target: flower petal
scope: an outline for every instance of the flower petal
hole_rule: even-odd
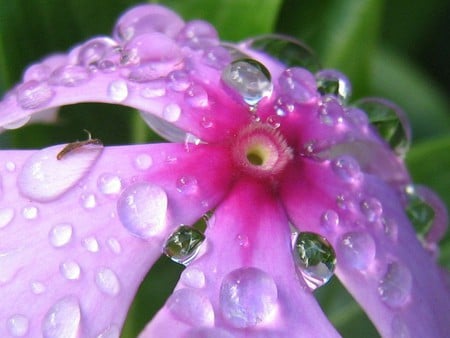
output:
[[[0,311],[0,336],[19,336],[72,337],[79,336],[94,337],[106,333],[118,336],[129,305],[143,277],[161,253],[164,240],[179,223],[191,224],[222,199],[230,180],[219,170],[227,165],[224,157],[210,145],[187,149],[182,145],[170,144],[104,148],[93,163],[89,155],[92,150],[85,146],[67,153],[59,160],[54,160],[64,145],[51,147],[40,151],[1,151],[0,156],[0,293],[2,300]],[[139,238],[126,224],[118,202],[139,184],[151,187],[165,203],[154,204],[153,212],[163,216],[158,219],[162,227],[150,238]],[[39,198],[47,185],[67,188],[51,198]],[[141,221],[139,194],[135,195],[133,216]],[[33,183],[33,176],[27,172],[30,163],[34,165],[37,184],[31,192],[26,188]],[[177,181],[181,177],[189,177],[197,180],[188,187]],[[207,153],[216,155],[200,166]],[[25,176],[26,185],[18,186],[16,182]],[[51,173],[57,182],[52,182],[47,173]],[[181,212],[181,204],[187,209]],[[77,179],[71,180],[74,173]],[[49,160],[53,167],[47,166]]]
[[[321,234],[334,246],[337,256],[337,265],[336,274],[364,309],[383,337],[432,337],[444,336],[448,325],[446,317],[450,309],[448,301],[449,291],[432,256],[421,246],[412,227],[407,218],[400,197],[400,192],[377,177],[359,172],[352,177],[345,173],[333,168],[333,162],[322,162],[304,161],[300,170],[293,169],[286,179],[282,194],[285,207],[293,223],[302,231],[310,231]]]
[[[326,318],[304,282],[297,277],[291,249],[291,236],[288,222],[281,207],[266,189],[258,183],[244,180],[237,183],[228,197],[218,208],[211,219],[206,232],[206,241],[203,255],[188,265],[184,271],[174,293],[159,313],[143,332],[142,337],[176,336],[183,337],[302,337],[308,336],[327,337],[338,337],[337,333]]]

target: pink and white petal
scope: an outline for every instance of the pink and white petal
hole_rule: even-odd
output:
[[[202,255],[191,263],[185,269],[173,294],[157,315],[141,334],[141,337],[175,336],[180,337],[306,337],[338,337],[338,334],[326,318],[303,280],[297,275],[291,249],[291,235],[288,221],[280,204],[266,188],[258,183],[242,180],[237,183],[224,202],[219,205],[210,221],[206,233],[206,241]]]
[[[359,172],[353,176],[332,168],[332,164],[328,162],[319,162],[305,161],[288,175],[281,193],[284,205],[291,221],[301,231],[310,231],[323,235],[336,249],[337,259],[336,274],[366,312],[383,337],[432,337],[445,336],[450,308],[448,300],[450,293],[441,276],[439,268],[431,255],[421,245],[405,213],[399,192],[377,177]]]
[[[56,160],[57,153],[65,146],[52,147],[39,151],[1,151],[0,156],[1,190],[0,203],[0,292],[3,301],[0,310],[0,336],[93,337],[104,335],[118,336],[128,308],[141,281],[160,254],[165,239],[179,223],[189,224],[199,218],[222,199],[230,181],[219,170],[227,164],[220,152],[203,147],[187,150],[183,145],[167,144],[105,148],[93,157],[94,148],[86,147],[78,148]],[[124,212],[117,203],[143,186],[144,195],[134,194],[135,213],[124,220],[142,221],[142,206],[153,206],[151,219],[160,222],[150,237],[137,236],[134,228],[122,223]],[[29,159],[42,163],[34,167],[39,184],[48,183],[63,187],[65,177],[60,171],[67,172],[67,190],[58,189],[40,198],[39,192],[45,190],[45,184],[33,190],[22,192],[17,182],[29,164]],[[155,194],[164,202],[142,201],[145,193]],[[217,155],[202,166],[197,165],[210,153]],[[50,171],[58,182],[51,182],[51,177],[40,174]],[[79,163],[78,157],[87,162],[88,169]],[[25,173],[24,180],[31,184],[32,177]],[[197,181],[188,180],[177,182],[184,175]],[[186,206],[186,214],[178,210],[180,205]],[[45,157],[35,157],[43,152]],[[67,163],[74,166],[69,170]]]

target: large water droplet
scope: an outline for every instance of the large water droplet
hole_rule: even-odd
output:
[[[386,273],[380,281],[378,285],[378,292],[383,302],[391,308],[399,308],[406,304],[410,296],[413,282],[410,270],[402,264],[398,262],[393,262],[388,265]]]
[[[20,106],[24,109],[34,109],[42,107],[48,104],[55,94],[52,88],[44,82],[39,82],[35,80],[31,80],[17,87],[17,101]]]
[[[7,208],[0,208],[0,229],[6,226],[11,223],[12,219],[14,218],[15,212],[13,208],[5,207]]]
[[[360,169],[359,163],[352,157],[344,155],[332,161],[332,166],[333,170],[342,180],[346,182],[355,183],[359,181],[362,176]]]
[[[67,154],[60,160],[57,159],[57,155],[64,147],[60,145],[47,148],[36,152],[27,159],[18,177],[18,185],[20,190],[23,195],[33,200],[41,202],[45,202],[53,200],[57,198],[74,186],[78,181],[86,175],[91,168],[102,151],[102,147],[98,145],[90,145],[79,148],[77,150]]]
[[[248,267],[235,270],[226,275],[223,280],[221,285],[219,298],[220,304],[220,308],[224,317],[228,323],[235,327],[242,328],[252,327],[269,319],[276,309],[278,301],[278,293],[276,284],[273,278],[265,272],[255,267]]]
[[[338,245],[338,249],[343,263],[347,266],[359,270],[366,270],[374,260],[376,253],[376,245],[372,236],[366,232],[348,232],[342,236],[341,240]]]
[[[72,225],[67,223],[63,223],[61,224],[56,225],[50,230],[49,235],[49,239],[51,244],[55,247],[61,247],[67,245],[71,239],[73,231]]]
[[[60,265],[60,271],[61,273],[66,279],[71,280],[77,280],[80,278],[81,270],[80,266],[74,261],[73,260],[69,260],[64,262]]]
[[[42,333],[44,338],[77,338],[81,319],[81,313],[78,301],[74,296],[68,296],[57,301],[49,310],[45,316],[42,323]]]
[[[102,268],[96,273],[95,280],[96,284],[100,291],[111,296],[117,295],[120,291],[120,283],[118,278],[114,271],[108,268]]]
[[[90,80],[90,74],[84,67],[75,65],[65,65],[56,69],[51,75],[48,82],[52,85],[71,87],[79,86]]]
[[[116,175],[108,173],[107,173],[100,175],[99,179],[98,177],[97,185],[99,189],[103,194],[108,195],[115,195],[120,193],[122,187],[122,183],[120,177]]]
[[[170,235],[165,244],[163,250],[166,255],[174,261],[181,264],[187,265],[194,259],[198,252],[205,238],[204,234],[194,228],[186,226],[180,226],[175,232]]]
[[[245,45],[252,50],[259,50],[273,57],[281,62],[288,67],[302,67],[310,70],[311,71],[316,71],[321,68],[317,58],[311,49],[300,41],[296,40],[296,39],[285,36],[273,34],[262,35],[245,42]]]
[[[28,331],[29,325],[29,319],[23,315],[19,314],[17,314],[10,317],[7,322],[8,331],[12,336],[17,337],[22,337],[26,335]]]
[[[300,232],[295,240],[293,250],[295,259],[298,265],[300,271],[306,283],[310,289],[314,290],[328,282],[331,278],[333,276],[336,263],[336,256],[334,250],[328,241],[324,238],[317,234],[308,232]]]
[[[110,83],[107,90],[108,95],[112,101],[117,102],[123,102],[128,96],[128,87],[127,83],[123,80],[117,80]]]
[[[373,98],[366,98],[356,102],[355,105],[365,111],[369,118],[370,123],[375,127],[381,137],[390,145],[391,149],[395,151],[396,154],[403,157],[409,149],[411,142],[411,129],[406,115],[401,108],[389,101],[383,99]]]
[[[322,95],[330,94],[335,96],[344,101],[348,100],[351,94],[351,85],[349,79],[342,73],[338,71],[331,69],[325,69],[316,73],[316,77],[318,90]]]
[[[190,325],[201,326],[212,326],[214,323],[214,312],[213,307],[210,301],[200,290],[183,288],[175,291],[170,297],[167,302],[167,306],[170,312],[178,319]]]
[[[166,223],[167,206],[168,200],[165,191],[159,186],[144,182],[140,182],[132,185],[123,191],[119,198],[117,205],[117,210],[119,218],[126,229],[135,236],[146,239],[152,236],[159,235],[164,228]]]
[[[227,87],[229,88],[249,105],[255,105],[263,99],[263,98],[268,97],[272,94],[273,87],[270,73],[266,67],[258,61],[251,59],[240,59],[230,63],[222,72],[222,80]]]
[[[189,287],[196,288],[202,288],[205,286],[206,280],[204,273],[200,270],[196,268],[186,268],[182,273],[180,279],[183,284]]]

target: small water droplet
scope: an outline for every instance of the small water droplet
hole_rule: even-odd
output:
[[[45,338],[58,338],[62,337],[67,338],[77,338],[81,319],[81,310],[77,298],[74,296],[68,296],[57,301],[49,310],[45,316],[42,323],[42,333]]]
[[[134,161],[135,167],[140,170],[146,170],[150,168],[153,164],[153,160],[151,156],[147,154],[141,154],[137,156]]]
[[[111,296],[117,295],[120,291],[120,283],[118,278],[114,271],[108,268],[102,268],[96,273],[95,280],[96,284],[100,291]]]
[[[183,284],[189,287],[196,288],[202,288],[205,286],[206,280],[204,273],[200,270],[196,268],[186,268],[182,273],[180,279]]]
[[[385,274],[380,281],[378,285],[378,292],[383,302],[391,308],[399,308],[406,304],[410,296],[413,282],[410,270],[402,264],[398,262],[393,262],[388,265],[387,270]]]
[[[99,246],[98,242],[96,238],[92,236],[91,236],[82,240],[82,244],[85,249],[90,252],[95,253],[99,251]]]
[[[277,115],[269,115],[266,120],[266,124],[273,128],[274,129],[278,129],[281,125],[281,117]]]
[[[303,68],[289,68],[282,73],[279,78],[279,83],[281,88],[281,93],[287,97],[292,101],[296,103],[305,104],[312,102],[316,98],[318,97],[315,79],[313,75],[307,70]]]
[[[0,229],[10,224],[14,217],[15,213],[14,209],[12,208],[7,207],[5,208],[0,208]]]
[[[8,172],[14,172],[16,168],[16,167],[15,163],[11,161],[7,161],[5,164],[5,167]]]
[[[70,242],[72,236],[73,230],[73,228],[71,224],[63,223],[61,224],[56,225],[50,230],[49,235],[49,239],[51,244],[55,247],[62,247],[66,245]]]
[[[31,290],[35,295],[39,295],[45,292],[46,290],[46,289],[45,285],[41,282],[37,281],[34,281],[30,283]]]
[[[163,81],[159,80],[154,80],[145,83],[140,91],[140,95],[143,97],[148,99],[160,97],[164,96],[166,93],[165,83]]]
[[[76,65],[65,65],[56,69],[51,75],[48,82],[52,85],[60,86],[73,87],[78,86],[85,83],[90,80],[90,75],[88,71],[84,67]]]
[[[338,245],[339,252],[343,263],[349,267],[359,270],[365,270],[373,263],[376,253],[376,245],[372,236],[366,232],[348,232],[342,236],[341,240]]]
[[[341,104],[338,99],[332,96],[324,96],[319,108],[319,117],[321,122],[326,125],[331,127],[343,122],[343,117],[345,112]]]
[[[339,215],[333,210],[328,210],[322,214],[321,219],[321,225],[328,230],[332,230],[336,228],[339,224]]]
[[[195,50],[204,49],[210,46],[218,44],[218,34],[215,28],[209,23],[205,21],[199,20],[193,20],[186,23],[184,27],[178,35],[177,40],[183,45]]]
[[[97,185],[99,189],[103,194],[108,195],[115,195],[120,193],[122,186],[121,178],[116,175],[107,173],[104,173],[98,178]]]
[[[51,87],[47,83],[34,80],[29,81],[24,83],[17,87],[17,101],[20,106],[24,109],[36,109],[44,106],[48,104],[51,100],[54,97],[55,93]]]
[[[273,278],[265,272],[255,267],[246,267],[244,268],[236,269],[225,276],[222,282],[220,290],[219,301],[221,311],[226,321],[234,327],[241,328],[246,328],[255,326],[260,323],[268,320],[276,309],[278,302],[278,292],[276,284]]]
[[[335,96],[344,101],[348,100],[351,94],[351,85],[349,79],[342,73],[338,71],[331,69],[325,69],[316,73],[316,77],[318,90],[322,95],[326,95],[330,94]]]
[[[94,194],[90,193],[88,194],[82,194],[80,197],[80,201],[83,208],[87,210],[91,210],[95,208],[97,204],[96,197]]]
[[[175,317],[189,325],[202,326],[212,326],[214,323],[214,312],[213,307],[209,299],[199,290],[183,288],[175,291],[170,297],[167,302],[167,306],[169,310]]]
[[[117,239],[113,238],[109,238],[106,243],[112,252],[116,254],[120,254],[122,250],[120,243]]]
[[[249,240],[248,236],[240,234],[239,233],[236,237],[237,240],[239,245],[240,246],[244,248],[250,247],[249,246]]]
[[[120,330],[118,326],[113,324],[114,325],[111,325],[102,332],[95,338],[119,338],[120,336]]]
[[[240,59],[230,63],[223,71],[221,79],[228,88],[232,90],[237,94],[249,105],[254,106],[264,98],[268,97],[272,94],[273,88],[270,72],[268,70],[264,65],[257,61],[252,59]]]
[[[349,211],[353,211],[355,208],[355,202],[351,196],[345,193],[341,193],[343,194],[339,194],[336,199],[336,202],[338,206],[341,210]]]
[[[206,91],[202,86],[198,85],[192,85],[186,91],[184,96],[186,101],[191,107],[196,108],[202,108],[208,106],[208,95]]]
[[[145,182],[140,182],[130,186],[122,192],[117,203],[117,210],[119,218],[126,229],[132,234],[138,237],[146,239],[159,234],[163,231],[166,221],[168,199],[164,190],[158,186]]]
[[[300,232],[295,240],[293,248],[294,256],[301,274],[309,288],[313,290],[323,285],[329,281],[333,275],[336,263],[336,255],[333,248],[325,238],[317,234],[308,232]]]
[[[198,190],[198,184],[197,180],[193,177],[189,176],[183,176],[178,179],[177,178],[176,185],[177,191],[178,191],[185,194],[195,194]]]
[[[29,327],[29,320],[26,316],[19,314],[17,314],[10,317],[7,322],[8,331],[12,336],[17,337],[22,337],[26,335],[28,331]]]
[[[60,268],[60,272],[66,279],[71,280],[77,280],[80,278],[81,270],[80,266],[74,261],[73,260],[69,260],[62,263],[59,268]]]
[[[381,217],[383,210],[381,203],[378,199],[374,198],[367,198],[369,199],[365,199],[361,202],[360,207],[361,211],[366,218],[369,222],[373,222],[377,221]]]
[[[191,82],[191,81],[188,74],[183,70],[177,70],[173,71],[167,76],[168,86],[171,90],[179,92],[183,92],[190,86]]]
[[[108,87],[107,93],[111,100],[115,102],[123,102],[128,96],[128,87],[127,83],[123,80],[117,80],[112,82],[111,82]]]
[[[86,42],[80,49],[78,53],[78,59],[79,63],[86,67],[92,70],[96,69],[105,57],[107,57],[114,49],[118,47],[117,42],[110,38],[106,37],[100,37],[98,38],[94,38]]]
[[[169,104],[165,106],[162,113],[165,120],[169,122],[176,122],[179,118],[181,114],[181,109],[179,105],[175,103],[169,103]]]
[[[39,211],[37,207],[32,205],[31,205],[24,207],[22,210],[22,215],[25,219],[29,220],[33,220],[37,218],[39,214]]]
[[[173,233],[170,236],[165,243],[163,251],[169,258],[178,263],[186,265],[190,263],[194,259],[198,253],[200,246],[203,242],[205,238],[204,234],[197,230],[191,227],[185,226],[181,226]]]
[[[342,180],[346,182],[353,183],[359,182],[362,176],[359,164],[353,157],[348,156],[344,155],[332,161],[332,166],[333,170]]]

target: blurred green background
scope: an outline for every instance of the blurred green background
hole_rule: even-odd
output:
[[[450,72],[449,62],[450,58],[450,3],[446,0],[401,0],[391,1],[369,0],[323,0],[319,1],[285,0],[193,0],[187,1],[167,0],[158,2],[173,8],[185,19],[202,18],[214,23],[223,39],[235,41],[259,34],[274,32],[289,34],[304,41],[315,50],[324,67],[340,69],[350,77],[354,90],[353,100],[365,96],[381,96],[392,100],[404,108],[411,121],[414,140],[407,161],[415,181],[433,187],[450,207],[450,117],[449,108]],[[0,0],[0,95],[17,82],[26,66],[52,52],[68,50],[72,46],[93,36],[109,34],[116,19],[125,9],[142,1],[120,0],[111,1],[103,0]],[[55,125],[32,125],[0,135],[0,144],[5,148],[35,148],[84,138],[84,128],[108,145],[149,142],[157,139],[141,121],[136,113],[123,107],[94,104],[83,104],[63,108]],[[162,258],[152,270],[139,292],[124,329],[123,337],[134,337],[162,304],[176,282],[181,267]],[[330,318],[345,337],[379,337],[370,322],[335,279],[331,284],[319,290],[318,297]],[[441,246],[441,263],[450,268],[450,240],[448,235]]]

